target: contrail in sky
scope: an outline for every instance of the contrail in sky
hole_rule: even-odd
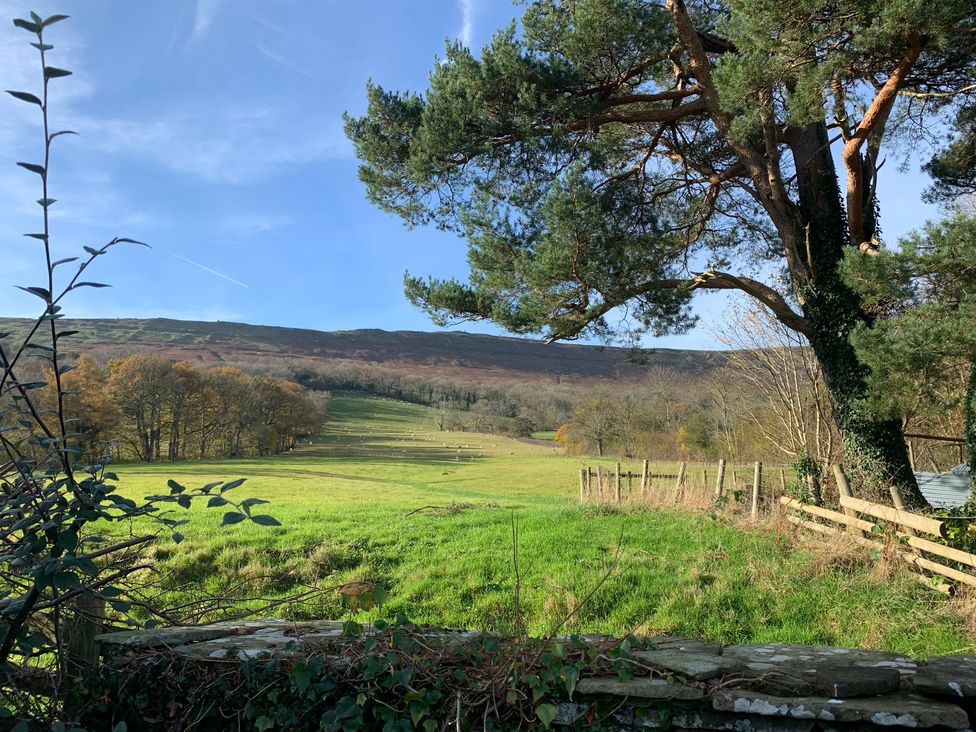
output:
[[[172,256],[183,261],[240,286],[249,290],[249,286],[220,272],[178,254],[171,252],[168,253]]]
[[[459,4],[462,14],[462,25],[459,33],[462,44],[470,49],[471,45],[474,27],[475,4],[475,0],[459,0]]]

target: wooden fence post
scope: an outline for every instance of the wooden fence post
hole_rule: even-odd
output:
[[[598,465],[596,471],[597,469],[597,478],[599,495],[601,502],[604,498],[604,483],[602,466]]]
[[[832,467],[840,496],[851,498],[853,494],[847,477],[841,465],[835,463]],[[864,538],[864,532],[854,527],[849,527],[848,530],[852,535]],[[856,513],[852,509],[844,508],[843,510],[844,514],[850,517],[856,517]]]
[[[703,482],[703,489],[707,490],[708,486],[708,479],[707,468],[703,468],[702,470]]]
[[[754,471],[752,493],[751,518],[754,520],[758,518],[759,502],[759,495],[762,470],[762,461],[757,461],[754,467]]]
[[[585,495],[586,469],[581,468],[579,472],[579,482],[580,502],[581,504],[585,502]]]
[[[781,495],[787,495],[788,491],[786,479],[785,474],[785,469],[781,468],[779,472],[780,478]]]
[[[105,600],[90,593],[81,593],[73,603],[73,615],[65,625],[66,659],[69,674],[73,676],[83,676],[91,673],[91,669],[99,665],[99,650],[95,637],[103,632],[105,609]]]
[[[615,468],[615,481],[614,496],[615,502],[619,504],[621,500],[621,466],[618,461]]]
[[[646,459],[642,461],[642,469],[640,487],[642,497],[646,495],[648,491],[649,461]]]
[[[685,475],[687,466],[687,462],[681,462],[680,464],[675,486],[676,495],[680,497],[683,491]]]
[[[894,508],[900,511],[908,511],[905,505],[900,491],[896,486],[892,485],[889,489]],[[902,525],[901,527],[908,536],[913,537],[918,536],[915,530],[908,526]],[[911,551],[916,555],[923,556],[922,551],[916,547],[911,547]]]
[[[720,459],[718,465],[718,471],[715,489],[715,499],[717,500],[722,498],[724,489],[725,461],[724,459]]]

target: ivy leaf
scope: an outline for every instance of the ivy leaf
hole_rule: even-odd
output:
[[[173,542],[177,544],[181,543],[184,539],[184,535],[178,532],[174,532],[171,537]]]
[[[535,713],[542,723],[545,729],[549,729],[557,714],[557,708],[551,704],[541,704],[536,707]]]
[[[560,675],[562,676],[567,692],[569,698],[571,701],[579,678],[579,669],[572,665],[567,665],[562,668]]]
[[[38,204],[43,207],[48,207],[54,203],[55,203],[57,199],[49,198],[44,198],[36,200]]]
[[[218,496],[212,496],[209,500],[206,507],[211,508],[226,505],[229,503],[227,500],[222,497]]]
[[[304,694],[308,688],[313,677],[313,673],[305,664],[301,663],[295,665],[291,670],[289,674],[299,694]]]
[[[30,93],[18,91],[7,90],[7,93],[20,100],[40,106],[42,106],[42,101],[36,96]]]

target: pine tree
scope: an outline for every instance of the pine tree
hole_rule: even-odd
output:
[[[681,332],[694,322],[690,299],[699,290],[739,290],[758,300],[782,322],[808,337],[833,395],[848,466],[876,482],[860,488],[882,498],[894,483],[912,506],[925,505],[911,470],[900,423],[865,411],[868,369],[848,340],[854,329],[873,326],[873,316],[838,274],[845,251],[877,252],[881,244],[875,186],[884,148],[900,135],[936,130],[943,101],[972,84],[976,55],[974,8],[967,0],[925,3],[914,0],[663,0],[537,0],[529,4],[520,24],[498,32],[477,58],[458,42],[449,45],[424,94],[391,92],[370,83],[366,115],[346,121],[370,200],[413,225],[431,223],[459,233],[469,240],[470,282],[405,277],[407,296],[441,323],[454,318],[489,319],[516,333],[541,333],[550,340],[596,335]]]

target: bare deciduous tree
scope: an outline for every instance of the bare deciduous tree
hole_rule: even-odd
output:
[[[833,405],[817,359],[803,335],[785,326],[763,309],[755,306],[736,305],[730,308],[721,326],[716,329],[717,338],[731,349],[729,368],[734,375],[748,386],[753,395],[759,397],[758,408],[744,408],[741,415],[751,420],[770,448],[792,462],[811,458],[820,469],[813,471],[811,490],[816,499],[819,495],[818,477],[830,463],[839,461],[841,442],[833,416]]]

